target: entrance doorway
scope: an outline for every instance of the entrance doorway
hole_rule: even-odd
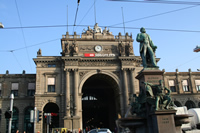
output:
[[[58,108],[57,104],[53,103],[49,102],[51,103],[46,104],[43,110],[44,113],[51,113],[51,124],[49,126],[49,131],[52,131],[52,128],[58,128],[59,126],[59,106]],[[43,131],[44,133],[47,132],[47,120],[46,115],[45,117],[43,113]]]
[[[82,98],[82,104],[83,114],[82,112],[83,118],[83,129],[89,130],[95,128],[108,128],[113,131],[115,131],[114,130],[116,126],[115,122],[117,118],[117,113],[118,115],[120,109],[119,104],[119,91],[118,93],[119,88],[116,82],[110,76],[103,74],[98,74],[91,76],[84,84],[82,90],[83,95]]]

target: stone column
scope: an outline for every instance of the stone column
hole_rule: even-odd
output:
[[[179,73],[177,68],[176,70],[176,78],[177,90],[178,94],[184,93],[183,92],[182,83],[179,77]]]
[[[130,81],[131,87],[131,93],[130,91],[131,95],[136,93],[134,86],[135,81],[134,70],[135,69],[130,69],[131,83]]]
[[[192,83],[195,83],[191,81],[193,81],[192,74],[192,73],[191,69],[187,70],[189,71],[189,88],[192,94],[193,93],[197,93],[197,90],[195,84]]]
[[[70,74],[69,76],[70,73],[68,69],[66,71],[66,116],[69,117],[70,117]]]
[[[129,102],[128,101],[129,97],[128,92],[127,77],[127,74],[126,69],[123,69],[123,79],[124,93],[124,108],[125,106],[124,110],[125,109],[124,113],[126,113],[126,112],[128,105]]]
[[[78,69],[75,69],[74,72],[74,102],[75,116],[79,115],[78,114]]]

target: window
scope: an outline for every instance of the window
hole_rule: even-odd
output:
[[[17,83],[12,83],[11,93],[15,95],[13,96],[18,96],[18,90],[19,84]]]
[[[53,78],[48,78],[48,92],[55,92],[55,78],[51,77]]]
[[[28,94],[26,95],[30,96],[34,96],[35,94],[35,83],[28,83],[28,93],[27,91]]]
[[[30,114],[31,110],[35,110],[34,109],[33,107],[29,107],[25,110],[24,117],[24,131],[26,131],[28,133],[33,133],[34,123],[31,123],[30,120]]]
[[[12,122],[11,133],[16,133],[16,132],[19,128],[18,124],[19,126],[19,110],[15,107],[13,107],[13,109]],[[6,133],[8,133],[9,119],[7,119],[6,122]]]
[[[0,82],[0,97],[2,94],[2,84]]]
[[[48,67],[56,67],[56,65],[54,64],[48,64]]]
[[[176,89],[174,80],[169,80],[169,85],[170,89],[172,92],[176,92]]]
[[[197,91],[200,91],[200,80],[195,80],[195,83]]]
[[[98,99],[97,98],[93,96],[86,96],[81,99],[86,101],[89,100],[90,100],[94,101]]]
[[[182,80],[183,91],[188,92],[189,90],[188,81],[186,80]]]

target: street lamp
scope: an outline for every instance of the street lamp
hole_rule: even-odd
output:
[[[71,94],[70,96],[70,112],[72,123],[72,133],[73,133],[73,123],[74,109],[74,104],[73,99]]]
[[[195,49],[194,47],[194,52],[199,52],[200,50],[200,46],[197,45]]]
[[[0,21],[0,28],[4,28],[4,26]]]

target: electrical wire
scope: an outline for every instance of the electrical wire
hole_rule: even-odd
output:
[[[26,52],[28,57],[29,64],[32,71],[32,67],[29,59],[29,55],[26,42],[24,33],[23,29],[21,29],[23,37],[24,43],[26,48]],[[15,4],[17,9],[18,18],[19,18],[20,25],[22,28],[22,24],[20,15],[17,3],[17,0],[15,0]]]
[[[96,0],[95,1],[91,7],[89,9],[81,20],[78,25],[77,24],[75,31],[79,25],[80,27],[80,24],[84,19],[92,8],[95,4],[96,2]],[[95,21],[96,21],[96,20],[95,19]]]
[[[198,30],[189,30],[175,29],[162,29],[150,28],[146,28],[144,29],[153,30],[163,31],[174,32],[190,32],[199,33],[200,31]],[[20,27],[7,27],[7,29],[12,29],[27,28],[50,28],[54,27],[52,28],[61,27],[66,27],[66,25],[55,25],[53,26],[34,26]],[[106,26],[99,25],[99,27],[107,27],[115,29],[125,28],[124,27],[120,27],[110,26],[104,25]],[[142,27],[126,27],[126,29],[139,29]],[[92,27],[95,25],[75,25],[78,26],[82,27],[86,27],[88,26]],[[70,26],[74,26],[72,25],[67,25]],[[6,29],[5,27],[4,29]]]
[[[154,17],[163,15],[176,12],[178,11],[185,10],[191,8],[193,8],[198,6],[200,5],[194,5],[196,6],[191,6],[187,7],[174,10],[161,13],[157,14],[144,17],[132,20],[131,20],[124,22],[125,23],[129,23],[135,21],[137,21],[145,19]],[[119,23],[111,25],[112,26],[120,25],[123,24],[123,23]]]
[[[11,52],[13,55],[18,64],[21,68],[23,71],[23,69],[17,58],[13,52],[12,50]]]
[[[143,3],[149,3],[153,4],[151,3],[156,4],[177,4],[192,5],[199,5],[200,3],[200,2],[196,2],[182,1],[165,1],[167,0],[163,1],[156,0],[152,1],[142,1],[128,0],[106,0],[109,1],[113,1],[124,2],[128,2]]]
[[[10,50],[0,50],[0,52],[13,52],[27,48],[33,47],[39,45],[51,42],[55,41],[60,40],[60,38],[56,38],[58,39],[55,39],[43,42],[35,44],[29,46],[16,49]]]
[[[196,57],[191,59],[186,62],[179,65],[173,68],[171,68],[168,70],[177,69],[179,67],[180,67],[196,59],[200,57],[200,56],[198,56]]]

